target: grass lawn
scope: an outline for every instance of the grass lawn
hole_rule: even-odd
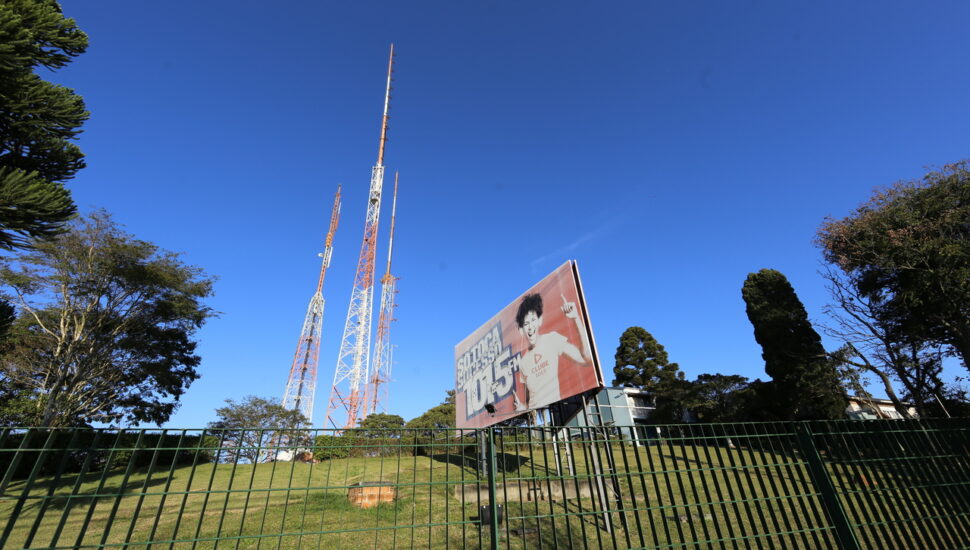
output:
[[[476,458],[459,443],[444,443],[429,456],[413,456],[407,447],[369,458],[336,458],[315,463],[275,462],[260,464],[163,464],[127,471],[125,467],[39,478],[24,494],[25,481],[15,479],[0,497],[0,525],[7,529],[3,548],[143,547],[160,548],[488,548],[489,531],[478,526],[479,507],[487,503],[487,490],[476,472]],[[505,506],[499,541],[502,548],[835,548],[835,534],[802,458],[778,441],[768,440],[757,448],[673,440],[640,447],[615,442],[592,453],[588,444],[560,444],[506,441],[496,446],[497,501]],[[861,490],[854,469],[830,470],[855,523],[874,523],[859,532],[865,548],[942,548],[966,535],[963,521],[939,519],[934,529],[958,533],[931,538],[912,527],[886,527],[900,519],[889,507],[904,500],[930,517],[935,509],[952,503],[933,491],[895,488],[905,471],[872,470]],[[385,482],[397,488],[396,501],[363,510],[348,502],[348,487],[359,482]],[[604,479],[591,475],[597,464],[609,469],[608,450],[615,468]]]

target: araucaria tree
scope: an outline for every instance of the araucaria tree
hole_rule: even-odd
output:
[[[214,312],[202,302],[212,293],[213,280],[198,268],[184,264],[177,255],[123,232],[105,212],[96,212],[89,217],[73,221],[70,231],[1,262],[0,282],[13,290],[20,314],[0,355],[0,386],[31,403],[28,408],[19,407],[20,422],[46,426],[71,426],[95,422],[112,423],[165,422],[174,411],[179,398],[198,375],[196,368],[200,362],[193,335]]]
[[[819,336],[810,323],[803,305],[785,276],[776,270],[763,269],[756,273],[749,274],[742,288],[742,296],[746,304],[747,315],[753,326],[756,340],[762,346],[766,372],[772,379],[770,391],[758,392],[763,396],[772,396],[772,402],[761,404],[770,410],[770,415],[783,420],[835,419],[844,417],[848,397],[841,385],[833,362],[826,354]]]
[[[845,219],[826,221],[819,230],[818,241],[826,260],[842,269],[854,293],[866,300],[871,312],[894,341],[906,344],[934,343],[943,346],[961,359],[965,367],[970,368],[970,221],[970,163],[964,161],[929,173],[920,181],[899,183],[876,194]]]
[[[689,386],[677,363],[671,363],[664,348],[645,328],[634,326],[625,330],[621,336],[615,356],[614,379],[613,384],[640,388],[646,391],[654,398],[655,410],[652,418],[659,422],[673,422],[680,421],[683,413],[683,401]]]
[[[27,245],[34,238],[48,238],[62,231],[75,210],[70,194],[63,186],[84,164],[82,151],[72,142],[88,115],[81,97],[68,88],[45,81],[35,71],[39,69],[55,70],[66,66],[72,58],[84,52],[88,43],[87,36],[77,28],[74,21],[64,17],[58,4],[50,0],[4,0],[0,5],[0,248],[9,250]]]

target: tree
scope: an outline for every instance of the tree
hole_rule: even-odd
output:
[[[9,250],[26,246],[35,238],[49,238],[63,231],[75,210],[70,194],[62,185],[84,166],[83,154],[72,141],[80,132],[80,127],[88,117],[82,98],[69,89],[43,80],[34,71],[40,68],[51,70],[62,68],[87,49],[88,37],[77,28],[74,20],[65,18],[58,4],[51,0],[6,0],[0,4],[0,248]]]
[[[762,395],[772,395],[773,415],[782,420],[835,419],[844,417],[848,397],[841,385],[833,362],[826,354],[819,336],[810,323],[803,305],[785,276],[776,270],[763,269],[756,273],[749,274],[742,288],[742,296],[746,304],[747,315],[754,328],[755,338],[762,347],[766,373],[772,378],[770,392]]]
[[[739,375],[716,374],[701,374],[692,382],[689,405],[689,409],[703,422],[731,422],[748,420],[747,414],[753,391],[747,378]]]
[[[826,313],[834,322],[825,328],[826,333],[844,342],[843,348],[836,352],[837,359],[847,367],[856,370],[843,373],[858,389],[854,390],[858,395],[865,393],[858,370],[876,376],[897,411],[904,419],[912,417],[904,400],[913,403],[919,416],[930,416],[928,405],[944,392],[942,376],[942,353],[939,346],[914,339],[880,317],[879,307],[871,298],[861,294],[850,276],[830,267],[823,274],[828,281],[828,289],[834,302],[825,308]],[[900,382],[904,390],[902,398],[897,395],[893,381]]]
[[[452,430],[456,425],[455,390],[447,390],[446,397],[442,403],[431,408],[419,416],[406,422],[405,428],[417,430],[406,435],[415,443],[414,449],[417,454],[431,455],[436,453],[436,449],[433,445],[434,441],[443,439],[450,441],[461,432]]]
[[[400,436],[400,428],[405,427],[405,422],[401,416],[382,413],[376,413],[369,415],[359,422],[358,428],[354,431],[363,437],[373,438],[390,437]]]
[[[275,458],[280,447],[293,447],[309,444],[309,435],[299,429],[309,427],[309,420],[298,410],[285,409],[277,399],[267,399],[249,395],[238,403],[229,398],[225,400],[226,406],[216,409],[218,420],[209,423],[208,428],[217,431],[222,443],[221,460],[225,462],[247,461],[253,464]]]
[[[0,295],[0,342],[2,342],[16,319],[16,309],[5,296]]]
[[[177,407],[179,398],[198,375],[196,368],[200,362],[193,335],[214,312],[201,301],[211,295],[213,281],[201,269],[184,264],[177,255],[126,233],[103,211],[72,222],[71,231],[0,262],[0,282],[12,288],[20,313],[0,356],[0,386],[14,388],[30,397],[33,408],[29,422],[44,426],[72,426],[93,422],[112,423],[165,422]]]
[[[965,367],[970,369],[970,222],[970,163],[963,161],[929,173],[919,181],[903,182],[877,192],[849,216],[841,220],[827,219],[818,231],[817,243],[822,249],[825,260],[839,267],[847,275],[855,293],[869,301],[873,313],[882,325],[911,342],[935,343],[946,347],[961,359]]]
[[[647,331],[641,327],[633,326],[625,330],[621,336],[615,356],[614,379],[613,384],[639,388],[645,390],[654,398],[655,410],[651,418],[659,422],[676,422],[681,420],[686,396],[689,386],[677,364],[670,362],[664,347]]]
[[[442,403],[430,409],[421,415],[408,421],[405,425],[406,428],[423,429],[429,431],[455,427],[455,390],[448,390],[446,398]]]

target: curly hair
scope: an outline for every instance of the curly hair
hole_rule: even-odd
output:
[[[535,293],[524,296],[518,308],[516,316],[516,321],[519,328],[523,328],[524,324],[524,320],[529,311],[534,311],[538,317],[541,317],[543,313],[543,302],[540,294]]]

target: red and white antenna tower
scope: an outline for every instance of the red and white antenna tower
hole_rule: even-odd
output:
[[[281,406],[287,409],[300,411],[312,423],[312,417],[325,301],[322,292],[325,275],[331,259],[333,238],[337,228],[340,210],[340,186],[338,186],[333,205],[329,229],[326,236],[324,252],[318,255],[323,258],[316,291],[310,301],[290,371]]]
[[[388,400],[387,384],[390,380],[392,367],[392,349],[390,341],[390,323],[395,320],[394,315],[397,277],[391,275],[391,266],[396,210],[396,200],[398,184],[398,173],[395,173],[395,179],[387,263],[386,271],[381,280],[382,289],[377,332],[375,344],[375,356],[371,370],[371,375],[365,394],[365,415],[378,412],[379,407],[386,412]]]
[[[383,160],[388,124],[388,114],[394,56],[393,43],[390,49],[385,100],[381,128],[377,162],[372,170],[362,244],[342,340],[337,360],[324,427],[351,428],[365,415],[363,394],[368,377],[375,260],[384,170]]]

